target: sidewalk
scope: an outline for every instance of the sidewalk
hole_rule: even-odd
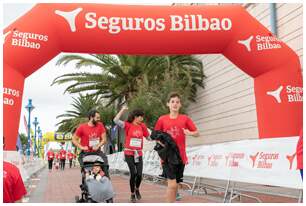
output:
[[[29,198],[28,202],[35,203],[33,202],[54,203],[73,203],[75,200],[75,196],[80,195],[80,191],[79,186],[81,181],[80,168],[74,168],[70,169],[66,167],[65,171],[55,170],[50,172],[46,169],[42,170],[37,176],[31,178],[28,190],[29,194]],[[160,203],[165,202],[166,186],[162,184],[157,184],[145,181],[143,181],[140,189],[143,199],[137,202],[146,203]],[[114,199],[114,203],[129,203],[130,192],[129,191],[129,177],[127,176],[112,175],[111,178],[115,191],[116,195]],[[223,199],[223,194],[211,193],[207,195],[196,196],[198,195],[191,196],[187,191],[180,191],[183,197],[180,203],[221,203]],[[263,202],[290,202],[295,203],[298,199],[277,196],[257,194],[252,194],[259,197],[260,197]],[[246,198],[243,198],[243,202],[254,202],[254,200]]]

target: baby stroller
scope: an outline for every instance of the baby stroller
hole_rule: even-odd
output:
[[[91,153],[85,153],[80,164],[81,168],[82,180],[82,184],[80,185],[81,191],[81,198],[78,196],[75,197],[76,202],[80,203],[83,202],[95,203],[100,202],[113,203],[114,194],[112,185],[109,179],[105,174],[109,174],[105,170],[104,162],[101,156]],[[93,170],[94,166],[100,166],[101,170],[99,174],[95,174]]]
[[[55,165],[55,169],[58,170],[59,168],[59,161],[57,159],[54,164]]]

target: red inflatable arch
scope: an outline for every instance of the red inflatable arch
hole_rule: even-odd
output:
[[[53,4],[38,4],[30,11],[5,29],[4,56],[4,135],[7,139],[6,150],[15,150],[16,141],[20,115],[24,82],[26,78],[61,52],[97,53],[110,54],[137,54],[150,55],[181,54],[202,54],[221,53],[242,70],[255,79],[255,92],[258,124],[259,138],[285,137],[298,135],[298,131],[302,123],[302,79],[299,59],[293,50],[276,38],[241,6],[142,6],[91,4]]]

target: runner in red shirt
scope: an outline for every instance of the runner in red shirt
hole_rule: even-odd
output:
[[[77,155],[73,153],[73,165],[75,168],[76,164],[76,159]]]
[[[297,169],[301,170],[300,171],[301,177],[303,181],[303,129],[301,129],[300,133],[299,138],[296,149],[297,163]]]
[[[67,154],[67,155],[69,162],[69,168],[73,167],[72,166],[72,161],[74,157],[74,155],[75,154],[71,153],[70,149]]]
[[[171,93],[168,99],[167,105],[169,108],[171,114],[161,116],[158,120],[156,124],[154,129],[166,132],[171,135],[177,145],[178,146],[183,163],[182,165],[176,165],[169,163],[164,163],[164,167],[167,178],[168,183],[167,194],[167,202],[175,202],[177,192],[178,188],[178,183],[183,181],[184,168],[188,161],[186,153],[186,135],[195,137],[200,136],[197,129],[193,122],[188,116],[180,114],[179,111],[181,107],[181,99],[179,94],[175,93]]]
[[[128,110],[127,106],[123,106],[119,113],[118,113],[114,119],[114,122],[125,130],[125,143],[124,148],[125,159],[128,165],[130,173],[130,184],[131,196],[130,200],[134,203],[136,202],[136,198],[140,201],[141,197],[139,190],[142,178],[143,161],[142,159],[143,137],[148,137],[149,135],[146,125],[142,123],[144,114],[142,110],[135,110],[130,113],[127,121],[121,121],[120,118],[124,112]]]
[[[66,156],[66,152],[63,148],[59,151],[60,159],[60,166],[61,170],[64,170],[65,168]]]
[[[49,168],[49,172],[53,171],[52,170],[53,161],[55,156],[54,153],[52,149],[51,149],[47,152],[48,164]]]
[[[4,203],[8,203],[21,202],[22,198],[27,192],[24,185],[23,181],[18,168],[14,165],[8,162],[4,161],[3,162],[3,201]]]
[[[59,160],[60,158],[59,150],[55,155],[56,160]]]
[[[97,110],[93,110],[89,111],[88,116],[89,121],[86,123],[80,125],[77,129],[73,136],[72,141],[74,145],[80,149],[81,149],[81,153],[79,155],[79,161],[81,166],[82,164],[83,166],[82,161],[84,155],[89,152],[94,153],[102,157],[104,161],[104,166],[103,170],[105,173],[107,177],[109,177],[108,168],[108,162],[107,157],[101,150],[101,146],[105,144],[106,142],[106,131],[104,125],[100,122],[100,115]]]
[[[56,170],[60,169],[59,168],[60,155],[59,150],[57,153],[56,151],[55,158],[56,158],[55,165]]]

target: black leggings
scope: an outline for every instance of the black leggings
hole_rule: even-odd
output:
[[[60,159],[60,167],[63,171],[65,168],[65,163],[66,159]]]
[[[128,165],[130,173],[130,187],[131,193],[134,193],[135,191],[135,187],[138,188],[139,188],[142,178],[143,163],[141,155],[139,158],[139,162],[137,163],[135,163],[134,158],[134,156],[130,155],[125,155],[125,159]]]
[[[49,160],[48,161],[49,170],[52,170],[53,159]]]

